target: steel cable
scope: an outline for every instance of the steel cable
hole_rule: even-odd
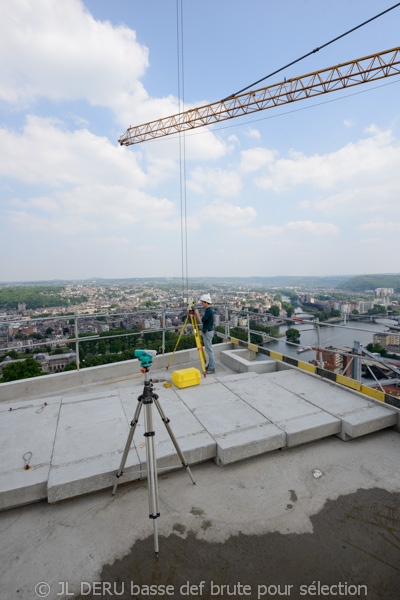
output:
[[[318,47],[297,59],[278,69],[266,76],[258,80],[236,92],[225,98],[221,101],[223,102],[236,96],[254,86],[267,79],[313,54],[344,37],[369,23],[385,14],[394,9],[400,6],[400,2],[353,28],[326,43],[319,47]]]

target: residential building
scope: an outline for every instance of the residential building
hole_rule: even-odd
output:
[[[334,371],[339,371],[342,367],[342,356],[338,352],[334,352],[335,348],[332,346],[328,346],[322,353],[322,359],[324,363],[324,368]]]
[[[374,307],[374,301],[358,300],[356,302],[356,308],[359,312],[360,313],[366,313],[371,309]]]
[[[378,297],[382,297],[389,296],[394,294],[394,289],[392,288],[376,288],[375,291],[375,295]]]
[[[376,333],[373,337],[373,343],[378,344],[383,348],[391,352],[400,352],[400,334],[394,334]]]

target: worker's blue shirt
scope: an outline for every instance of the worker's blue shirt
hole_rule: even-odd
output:
[[[213,311],[211,307],[208,307],[205,311],[204,315],[202,318],[203,331],[212,331],[214,326],[214,324]]]

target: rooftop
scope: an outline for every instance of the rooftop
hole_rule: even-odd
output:
[[[170,371],[164,369],[169,357],[157,356],[150,373],[162,407],[195,478],[196,487],[182,468],[167,431],[155,409],[155,438],[159,470],[160,520],[160,557],[154,558],[152,529],[148,514],[143,425],[140,421],[128,457],[122,483],[113,499],[110,493],[143,385],[138,360],[7,384],[0,389],[0,445],[0,528],[3,539],[0,596],[9,600],[35,598],[35,585],[46,582],[50,587],[48,598],[67,598],[69,593],[81,598],[146,597],[146,592],[130,586],[172,585],[176,598],[189,597],[182,585],[204,586],[190,591],[193,596],[217,598],[217,586],[230,585],[236,597],[268,597],[274,590],[257,586],[292,585],[285,597],[298,598],[302,586],[343,584],[368,587],[368,598],[394,598],[398,591],[400,538],[399,409],[272,358],[255,362],[252,351],[229,344],[216,345],[217,371],[195,386],[182,389],[162,386],[173,370],[196,366],[197,350],[177,352]],[[313,597],[339,597],[332,588],[329,596],[320,589]],[[350,597],[352,590],[342,588],[342,597]],[[251,595],[237,585],[250,586]],[[367,596],[360,587],[359,597]],[[221,597],[228,597],[226,588]]]

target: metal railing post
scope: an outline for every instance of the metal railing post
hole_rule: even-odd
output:
[[[248,337],[248,342],[250,345],[250,323],[249,310],[248,308],[246,309],[247,313],[247,321]]]
[[[230,334],[229,329],[229,321],[227,304],[225,303],[225,343],[227,343]]]
[[[360,357],[356,356],[355,356],[352,364],[351,377],[357,381],[361,381],[361,362]],[[360,355],[361,351],[361,345],[359,341],[354,341],[354,343],[352,351],[355,355]]]
[[[317,345],[316,360],[319,366],[323,367],[323,361],[322,354],[320,351],[321,342],[320,337],[320,331],[319,318],[316,318],[315,323],[316,321],[317,339]]]
[[[78,318],[76,314],[75,315],[75,345],[76,361],[77,369],[79,372],[80,368],[79,349],[78,327]]]
[[[163,318],[163,323],[162,328],[163,326],[162,335],[162,353],[164,356],[165,352],[165,328],[166,320],[165,318],[166,314],[165,305],[163,305],[163,315],[162,320]]]

